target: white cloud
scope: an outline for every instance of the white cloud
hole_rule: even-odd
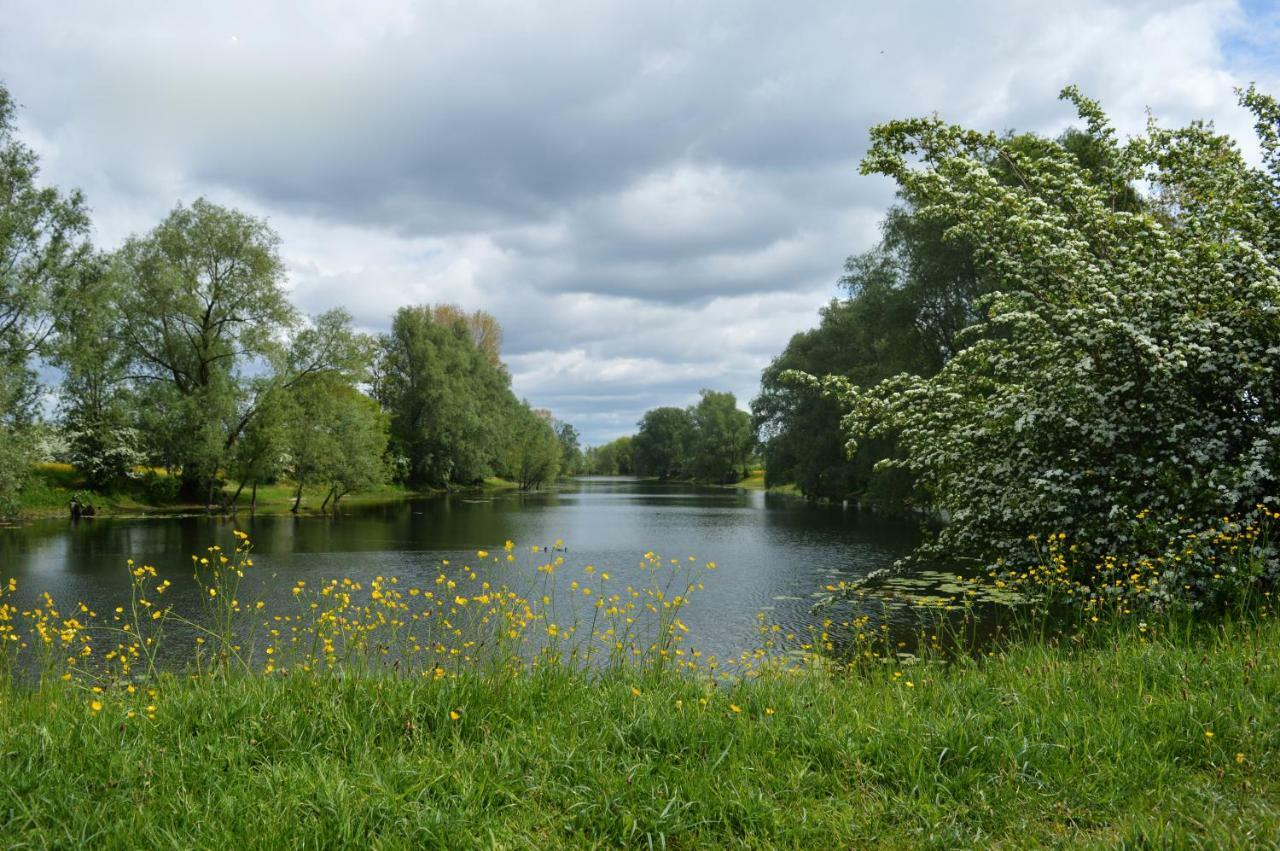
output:
[[[734,390],[744,405],[755,392],[760,368],[833,296],[845,255],[869,247],[893,188],[882,179],[856,175],[869,127],[880,120],[931,113],[990,129],[1062,130],[1073,117],[1055,95],[1069,81],[1101,100],[1124,132],[1142,128],[1148,107],[1168,125],[1203,116],[1245,140],[1252,121],[1235,107],[1232,87],[1253,80],[1277,90],[1276,13],[1252,0],[1086,1],[1053,7],[1037,1],[776,4],[761,2],[549,3],[513,0],[363,3],[359,15],[337,2],[195,4],[0,0],[0,77],[25,107],[19,123],[54,183],[84,188],[95,213],[98,241],[107,246],[151,226],[177,202],[203,195],[268,217],[282,235],[296,300],[309,311],[343,305],[374,330],[401,304],[444,300],[493,311],[503,323],[517,391],[578,425],[592,443],[629,431],[646,406],[689,403],[703,386]]]

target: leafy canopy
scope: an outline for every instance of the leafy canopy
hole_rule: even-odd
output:
[[[1280,110],[1274,100],[1250,89],[1240,99],[1256,115],[1265,166],[1250,167],[1233,141],[1202,123],[1171,131],[1152,122],[1143,135],[1121,144],[1098,105],[1069,88],[1063,92],[1085,121],[1089,146],[1106,155],[1084,164],[1063,142],[1043,140],[1032,154],[1003,138],[947,124],[936,118],[896,121],[875,128],[863,171],[891,176],[917,203],[920,216],[947,223],[947,238],[966,241],[993,288],[955,355],[933,376],[897,375],[863,391],[840,377],[826,383],[848,408],[845,423],[852,445],[877,436],[895,439],[903,457],[882,462],[908,470],[948,520],[928,553],[1025,564],[1038,558],[1033,537],[1063,531],[1071,542],[1070,570],[1082,579],[1098,558],[1156,556],[1163,571],[1159,593],[1172,597],[1211,581],[1158,549],[1186,525],[1249,511],[1276,498],[1280,465],[1280,150],[1277,135]]]
[[[39,386],[32,361],[38,356],[47,354],[61,308],[91,255],[88,211],[78,191],[65,195],[52,188],[39,185],[38,157],[16,137],[14,119],[15,107],[7,89],[0,85],[0,519],[16,513],[19,494],[33,459],[34,445],[30,427],[35,417]]]

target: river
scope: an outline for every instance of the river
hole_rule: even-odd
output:
[[[233,545],[232,529],[243,529],[254,541],[256,565],[243,596],[284,605],[296,580],[315,586],[332,577],[366,581],[376,576],[395,576],[406,585],[431,583],[447,559],[451,571],[476,562],[476,550],[498,551],[508,538],[524,548],[564,541],[565,576],[578,575],[585,564],[612,573],[618,583],[634,581],[642,555],[648,551],[700,565],[713,560],[719,567],[700,576],[704,585],[684,613],[692,644],[707,653],[728,657],[758,645],[758,612],[787,630],[802,630],[814,621],[811,607],[826,585],[863,576],[909,552],[920,538],[916,524],[760,492],[606,477],[583,477],[534,493],[441,496],[386,504],[344,506],[341,516],[175,517],[100,517],[82,521],[46,520],[0,529],[0,577],[19,581],[19,602],[30,603],[38,592],[49,591],[62,606],[82,601],[100,613],[128,600],[127,558],[153,566],[174,584],[169,603],[188,614],[198,607],[189,558],[212,544]],[[884,615],[900,629],[909,627],[910,616]],[[505,564],[480,568],[495,573],[513,569]],[[511,581],[507,575],[494,577],[495,584]],[[885,607],[872,605],[878,618]]]

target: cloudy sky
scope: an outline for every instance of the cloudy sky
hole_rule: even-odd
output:
[[[1252,81],[1280,93],[1280,4],[1270,0],[1175,2],[794,2],[396,2],[67,2],[0,0],[0,78],[22,106],[19,129],[41,155],[46,181],[83,188],[95,213],[97,242],[106,247],[153,226],[175,203],[203,196],[267,217],[282,237],[295,301],[310,313],[344,305],[368,330],[382,330],[401,304],[447,301],[493,312],[507,331],[504,350],[517,392],[578,426],[590,444],[631,432],[642,411],[661,404],[688,404],[702,387],[733,390],[744,407],[757,390],[759,371],[833,294],[845,256],[871,246],[893,186],[856,172],[871,124],[930,112],[986,129],[1062,130],[1073,117],[1055,94],[1072,81],[1103,102],[1123,130],[1139,130],[1149,110],[1169,124],[1201,116],[1244,138],[1250,121],[1235,105],[1232,87]]]

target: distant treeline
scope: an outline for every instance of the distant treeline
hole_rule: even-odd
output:
[[[322,485],[326,509],[349,493],[393,479],[412,487],[466,487],[495,474],[532,489],[578,463],[577,433],[516,397],[499,354],[503,331],[491,315],[446,305],[404,307],[395,314],[389,334],[359,334],[343,309],[307,318],[288,300],[279,236],[261,219],[202,200],[178,206],[152,230],[107,253],[91,245],[89,208],[80,193],[39,186],[37,157],[14,134],[14,107],[6,89],[0,89],[0,516],[15,513],[34,461],[51,458],[72,463],[92,488],[105,489],[144,479],[156,498],[211,503],[238,497],[241,489],[285,478],[298,487]],[[51,386],[38,378],[52,366],[62,379]]]
[[[687,408],[661,407],[646,412],[638,425],[639,429],[635,437],[624,437],[607,444],[586,450],[583,469],[594,474],[630,474],[668,479],[688,479],[730,484],[746,476],[755,445],[755,438],[750,415],[738,409],[733,393],[702,390],[699,402]]]

